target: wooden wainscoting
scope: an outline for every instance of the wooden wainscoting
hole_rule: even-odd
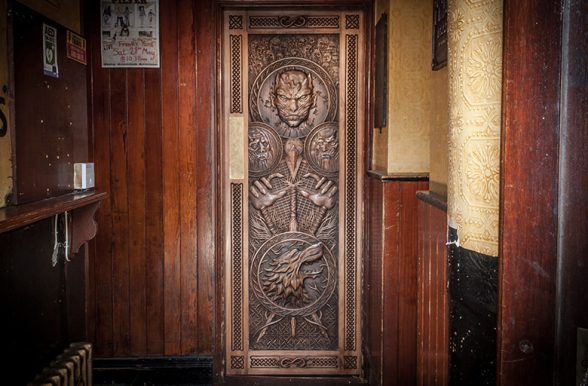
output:
[[[101,68],[99,1],[88,4],[87,15],[90,86],[90,120],[97,187],[110,194],[96,215],[100,230],[92,249],[89,275],[91,288],[88,309],[89,338],[94,342],[97,356],[210,355],[213,347],[215,302],[215,179],[215,109],[216,21],[213,1],[189,1],[179,0],[162,3],[159,16],[161,68]]]
[[[446,202],[429,192],[418,192],[418,312],[417,337],[417,385],[447,385],[449,366],[448,306],[447,271],[447,216]]]
[[[383,176],[372,173],[368,179],[369,256],[366,267],[367,327],[366,332],[370,385],[412,385],[416,384],[417,300],[417,201],[416,192],[428,188],[427,176]]]

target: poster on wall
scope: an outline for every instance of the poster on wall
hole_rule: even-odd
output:
[[[159,15],[158,0],[101,0],[101,27],[102,67],[114,68],[119,67],[159,67]]]
[[[57,78],[59,77],[59,74],[57,60],[57,29],[51,26],[47,25],[43,23],[43,64],[44,74]]]

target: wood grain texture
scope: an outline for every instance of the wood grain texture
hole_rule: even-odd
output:
[[[129,192],[127,179],[128,175],[128,163],[127,159],[128,141],[128,124],[127,119],[128,115],[127,70],[121,70],[110,73],[111,86],[110,153],[111,188],[112,216],[111,238],[113,262],[112,269],[113,293],[113,336],[115,341],[113,351],[115,355],[130,355],[130,303],[131,299],[129,282],[130,276],[128,230],[129,224],[129,202],[128,198]]]
[[[212,354],[214,338],[214,315],[216,315],[213,291],[215,287],[215,262],[214,258],[216,245],[216,224],[215,220],[216,206],[216,187],[215,182],[217,177],[216,152],[215,90],[216,84],[216,56],[212,54],[217,48],[217,40],[215,36],[215,29],[216,11],[212,1],[198,2],[198,7],[195,12],[196,56],[196,107],[195,129],[198,134],[195,148],[196,172],[195,180],[197,203],[197,265],[199,276],[198,286],[197,290],[199,294],[197,311],[198,319],[197,352],[205,354]]]
[[[366,274],[368,306],[368,355],[372,372],[369,380],[377,385],[408,385],[416,383],[417,270],[417,206],[416,191],[429,188],[426,181],[405,181],[391,180],[383,181],[375,177],[370,177],[368,183],[368,199],[370,207],[370,224],[369,228],[370,248],[369,268]]]
[[[145,262],[146,220],[145,147],[145,98],[144,69],[128,71],[128,150],[127,155],[128,195],[128,219],[127,238],[129,245],[129,293],[133,295],[130,304],[130,354],[140,354],[146,353],[146,340],[147,336],[146,325],[146,266]]]
[[[165,333],[164,350],[165,355],[176,355],[180,353],[181,339],[181,282],[180,217],[179,209],[180,195],[178,169],[179,171],[178,146],[179,141],[178,124],[179,117],[178,104],[178,93],[179,81],[178,74],[179,58],[178,53],[177,6],[172,6],[161,9],[160,16],[161,40],[167,42],[161,45],[162,78],[163,134],[163,182],[164,248],[164,329]]]
[[[42,64],[39,60],[39,52],[43,52],[42,41],[43,23],[50,23],[47,19],[17,2],[11,3],[10,19],[13,28],[14,42],[10,42],[13,50],[14,88],[11,92],[14,96],[14,162],[16,166],[14,172],[14,194],[11,204],[22,204],[73,192],[73,163],[78,162],[88,162],[88,151],[87,142],[88,138],[86,88],[86,67],[66,57],[65,28],[54,23],[50,24],[57,29],[56,43],[59,69],[59,77],[48,76],[43,73]]]
[[[419,199],[418,206],[418,310],[417,335],[417,385],[447,385],[449,365],[448,312],[447,269],[447,250],[446,246],[447,232],[447,212]]]
[[[197,203],[195,184],[196,170],[197,165],[195,161],[197,136],[198,131],[194,130],[197,111],[196,99],[195,48],[196,41],[194,27],[194,13],[193,2],[188,0],[180,0],[177,4],[179,10],[178,14],[179,86],[178,94],[179,130],[179,144],[178,148],[179,160],[179,201],[182,205],[180,212],[180,243],[181,259],[180,265],[181,279],[181,307],[183,311],[181,317],[181,352],[196,352],[198,329],[198,280],[191,280],[192,277],[197,277]]]
[[[553,381],[554,337],[556,324],[554,315],[557,265],[557,191],[559,132],[560,41],[562,3],[558,1],[508,1],[504,3],[504,58],[501,193],[500,275],[499,280],[500,300],[498,326],[498,380],[500,385],[551,385]]]
[[[558,295],[559,324],[557,333],[556,360],[556,372],[559,385],[575,384],[576,344],[577,327],[588,328],[588,313],[585,308],[588,303],[588,243],[588,206],[586,191],[588,183],[588,116],[585,111],[588,104],[588,25],[585,20],[588,13],[588,1],[568,1],[569,7],[564,10],[563,20],[564,26],[563,43],[568,49],[563,53],[562,80],[562,127],[560,161],[559,233],[561,238],[558,258],[560,262],[560,287]]]
[[[88,332],[97,353],[113,354],[113,287],[112,266],[113,262],[111,236],[112,220],[112,201],[110,197],[102,203],[97,213],[96,219],[101,230],[90,244],[89,288],[88,319]],[[94,139],[93,148],[95,168],[95,179],[96,187],[107,192],[111,193],[110,152],[110,71],[102,68],[100,64],[101,52],[99,27],[97,19],[89,19],[90,25],[88,40],[89,71],[92,86],[89,90],[91,105],[91,129]],[[94,15],[100,15],[98,2],[93,2],[88,7],[88,12]]]
[[[164,325],[162,315],[164,315],[164,305],[163,286],[164,282],[163,249],[163,191],[162,158],[162,132],[161,73],[159,69],[146,69],[145,74],[145,101],[146,123],[145,152],[147,156],[145,160],[146,194],[146,252],[145,256],[146,272],[146,301],[147,305],[146,314],[147,345],[146,353],[150,355],[161,354],[164,350]]]
[[[213,340],[215,228],[214,192],[216,181],[214,166],[215,65],[216,59],[214,2],[178,0],[160,8],[161,69],[101,69],[99,20],[97,16],[88,16],[88,37],[91,75],[90,106],[97,185],[111,194],[98,213],[100,232],[92,249],[90,273],[91,284],[89,326],[98,356],[194,355],[211,353]],[[88,15],[100,15],[97,3],[88,6]]]

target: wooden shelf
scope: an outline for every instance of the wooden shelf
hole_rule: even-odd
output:
[[[107,197],[107,193],[91,191],[77,193],[72,193],[31,203],[8,207],[0,209],[0,233],[7,232],[22,227],[67,211],[72,211],[76,209],[96,203],[98,203]]]
[[[34,223],[67,211],[71,213],[72,230],[71,249],[72,254],[77,253],[81,245],[85,243],[96,235],[97,229],[97,225],[94,219],[94,215],[100,204],[108,195],[103,192],[88,191],[84,192],[76,192],[27,204],[4,208],[0,209],[0,233],[11,231]]]

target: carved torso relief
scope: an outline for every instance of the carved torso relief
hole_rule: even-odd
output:
[[[251,317],[250,346],[256,349],[332,349],[336,347],[337,327],[337,259],[338,191],[337,90],[336,83],[329,74],[338,74],[337,36],[304,36],[250,35],[250,121],[248,130],[249,168],[249,225],[251,265],[251,280],[250,313]]]

